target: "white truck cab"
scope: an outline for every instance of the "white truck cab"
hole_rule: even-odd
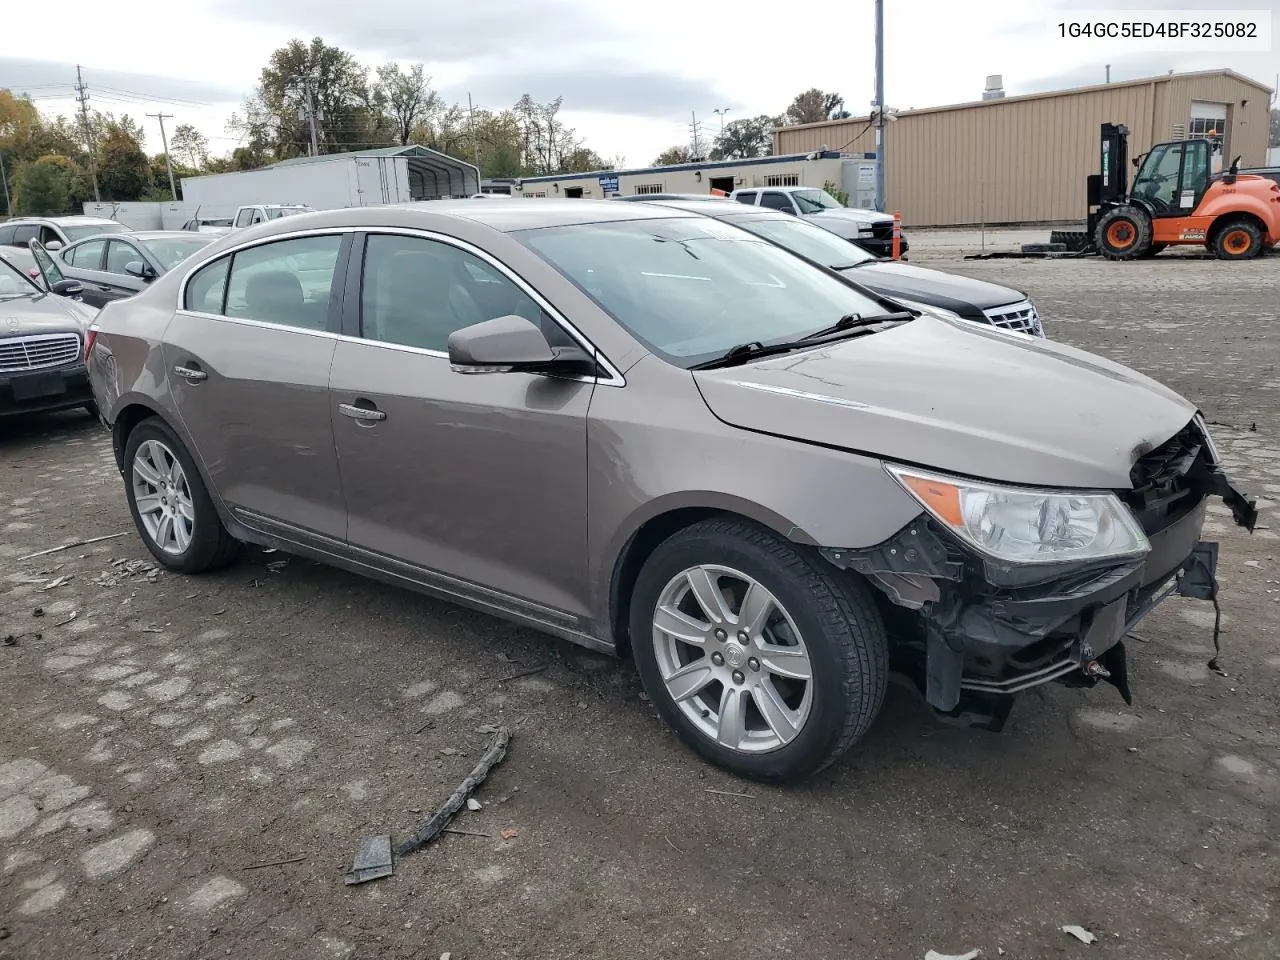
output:
[[[241,206],[237,210],[233,223],[233,229],[239,229],[287,216],[305,213],[314,212],[314,208],[299,204],[258,204]]]

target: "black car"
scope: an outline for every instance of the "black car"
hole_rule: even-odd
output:
[[[812,220],[732,201],[687,203],[683,201],[655,201],[660,204],[675,207],[729,223],[783,247],[800,256],[844,274],[859,285],[896,300],[949,310],[963,319],[1043,338],[1043,327],[1033,302],[1022,292],[1004,286],[878,257],[816,224]]]
[[[50,292],[39,286],[5,257],[0,255],[0,418],[30,413],[81,407],[97,415],[84,363],[84,338],[96,312],[76,299],[79,283],[51,276]]]
[[[62,275],[83,284],[83,302],[99,308],[111,301],[132,296],[144,289],[150,282],[210,243],[220,239],[219,234],[184,231],[137,231],[124,234],[90,237],[70,244],[52,255]]]

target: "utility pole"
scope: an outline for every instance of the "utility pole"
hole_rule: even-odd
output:
[[[89,100],[88,92],[82,81],[81,68],[77,64],[77,98],[80,104],[81,118],[88,152],[90,168],[94,190],[95,201],[100,203],[101,199],[96,169],[95,147],[93,139],[87,104]]]
[[[1110,63],[1105,65],[1106,77],[1106,82],[1108,85],[1111,81],[1111,67]]]
[[[691,133],[692,148],[695,158],[702,158],[701,141],[701,125],[696,116],[696,112],[691,111],[691,123],[690,127]]]
[[[884,0],[876,0],[875,11],[876,88],[876,138],[877,156],[876,179],[876,209],[884,213],[886,200],[885,193],[885,103],[884,80]]]
[[[472,143],[473,165],[479,168],[477,143],[476,136],[474,110],[471,93],[468,91],[468,105],[470,121],[470,134]]]
[[[12,217],[12,206],[3,159],[3,154],[0,152],[0,181],[4,186],[4,193],[6,205],[6,215]]]
[[[316,125],[316,113],[313,88],[314,77],[308,74],[293,78],[302,83],[305,100],[304,110],[309,126],[310,137],[309,156],[314,157],[319,155],[318,141]]]
[[[724,117],[731,108],[718,108],[713,110],[714,113],[719,116],[720,124],[720,131],[723,132],[724,128]]]
[[[164,119],[174,116],[160,112],[156,114],[148,114],[147,117],[152,117],[157,119],[159,123],[161,134],[172,198],[176,203],[177,198],[171,160],[169,150],[167,143],[167,137],[164,125]]]

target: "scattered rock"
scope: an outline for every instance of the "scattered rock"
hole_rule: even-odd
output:
[[[482,810],[482,804],[473,798],[468,798],[467,803],[467,809],[473,812]]]

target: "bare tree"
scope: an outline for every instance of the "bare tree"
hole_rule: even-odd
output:
[[[398,63],[388,63],[377,68],[377,89],[395,126],[395,137],[400,144],[407,145],[415,126],[428,120],[440,111],[442,104],[439,94],[430,87],[430,77],[423,74],[423,64],[414,64],[405,72]]]

